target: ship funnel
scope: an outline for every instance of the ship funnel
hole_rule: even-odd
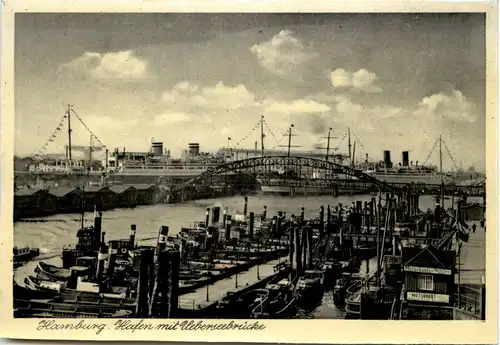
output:
[[[152,142],[151,150],[154,156],[155,155],[162,155],[163,153],[163,143],[161,142]]]
[[[409,152],[407,151],[403,151],[402,154],[402,165],[405,166],[409,166]]]
[[[391,156],[390,157],[390,152],[389,150],[385,150],[384,153],[384,164],[386,168],[388,168],[392,167]]]

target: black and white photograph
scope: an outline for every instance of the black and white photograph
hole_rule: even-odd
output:
[[[397,320],[428,321],[461,320],[485,322],[487,301],[486,198],[487,62],[486,13],[103,13],[19,13],[14,18],[13,207],[13,319],[120,319],[124,326],[137,319],[220,319],[251,322],[270,320]]]

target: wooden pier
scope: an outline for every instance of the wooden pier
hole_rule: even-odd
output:
[[[213,284],[201,287],[190,293],[179,296],[179,309],[192,310],[199,310],[212,307],[228,295],[238,293],[247,288],[259,282],[267,279],[273,276],[277,273],[276,266],[284,262],[286,258],[275,260],[257,266],[253,267],[247,271],[232,276],[226,279],[218,281]]]

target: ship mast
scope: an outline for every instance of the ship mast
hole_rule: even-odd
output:
[[[292,136],[297,136],[294,134],[292,134],[292,129],[295,127],[293,126],[295,125],[291,124],[288,131],[288,132],[289,133],[284,136],[288,136],[288,145],[286,146],[287,148],[287,157],[290,157],[291,155],[291,147],[300,147],[298,146],[292,146],[291,144],[291,140]],[[283,145],[280,145],[280,147],[283,147]]]
[[[443,157],[442,150],[442,135],[440,135],[439,138],[439,157],[440,171],[441,175],[443,171],[442,170],[442,161]]]
[[[351,166],[352,168],[352,162],[351,145],[351,140],[350,131],[350,127],[348,127],[348,145],[349,159],[349,163]]]
[[[264,157],[264,116],[262,116],[261,119],[260,123],[261,131],[261,156]]]
[[[71,135],[72,131],[71,126],[71,107],[73,107],[69,104],[68,103],[67,109],[68,129],[68,153],[69,167],[71,167],[72,155],[71,147],[72,147],[72,139]]]
[[[330,127],[328,131],[327,143],[326,154],[325,160],[328,161],[329,155],[330,144],[330,140],[331,136],[330,138],[332,128]]]

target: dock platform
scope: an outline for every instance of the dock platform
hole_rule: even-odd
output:
[[[187,310],[198,310],[208,308],[216,304],[230,293],[236,293],[243,290],[249,286],[264,280],[276,274],[275,266],[285,261],[285,257],[256,266],[254,266],[247,271],[239,273],[228,278],[216,282],[208,286],[201,287],[190,293],[179,296],[179,308]]]

